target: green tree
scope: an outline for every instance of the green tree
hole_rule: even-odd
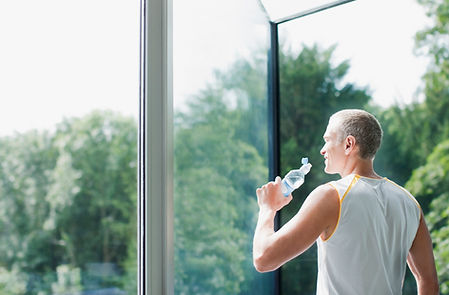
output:
[[[85,117],[67,119],[57,127],[54,133],[33,131],[0,139],[0,239],[0,281],[7,283],[0,285],[0,293],[13,292],[27,294],[52,294],[57,288],[59,292],[111,286],[128,287],[129,283],[119,280],[125,270],[127,257],[132,251],[129,247],[135,247],[136,233],[136,154],[137,131],[135,120],[109,112],[93,112]],[[116,269],[114,278],[91,273],[95,263],[99,265],[107,264]],[[23,284],[17,284],[11,277],[18,277]],[[67,275],[71,278],[71,282],[66,282]]]
[[[434,150],[428,157],[426,164],[413,171],[412,176],[406,186],[417,198],[422,203],[430,203],[428,214],[426,216],[427,221],[434,245],[434,252],[436,259],[437,271],[438,271],[442,294],[449,294],[449,233],[449,139],[436,146]]]
[[[417,0],[426,10],[427,15],[432,22],[429,26],[416,34],[416,46],[419,53],[430,57],[430,63],[426,73],[423,78],[425,83],[424,91],[425,99],[424,103],[425,119],[420,122],[425,126],[424,138],[427,145],[426,149],[424,150],[426,157],[438,143],[449,138],[449,0]]]
[[[382,173],[387,176],[393,176],[399,183],[404,184],[410,177],[413,169],[425,164],[427,158],[437,144],[449,137],[449,51],[448,47],[449,1],[445,0],[417,0],[427,11],[427,16],[434,22],[429,26],[416,34],[416,46],[419,53],[430,57],[430,63],[427,71],[423,78],[425,101],[402,106],[393,106],[385,110],[378,110],[377,114],[384,128],[384,140],[376,161],[377,166]],[[428,205],[424,204],[423,209],[427,210]]]
[[[263,275],[257,274],[252,265],[252,237],[257,215],[255,188],[267,180],[266,154],[267,146],[266,123],[266,81],[263,74],[267,65],[262,57],[253,61],[237,61],[227,73],[216,72],[216,82],[199,93],[191,103],[188,110],[177,115],[175,130],[175,270],[175,294],[262,294],[271,291],[263,286],[270,283],[260,279]]]
[[[11,276],[15,274],[22,279],[27,278],[24,282],[27,290],[31,290],[39,283],[39,279],[34,279],[53,269],[58,263],[53,254],[58,247],[52,238],[53,232],[45,228],[44,224],[48,219],[49,206],[45,199],[50,185],[49,175],[55,165],[58,154],[53,145],[53,137],[48,133],[40,133],[32,131],[21,135],[7,137],[0,139],[0,234],[1,238],[0,249],[0,264],[6,272],[10,272]]]
[[[381,147],[376,156],[374,164],[377,171],[382,175],[392,179],[403,186],[411,176],[413,169],[417,168],[425,163],[427,155],[432,151],[434,145],[431,144],[428,139],[433,135],[428,125],[426,105],[422,103],[414,103],[402,107],[394,105],[386,109],[378,109],[374,111],[382,126],[384,133]]]
[[[97,267],[91,263],[116,264],[121,267],[128,254],[128,247],[135,238],[136,216],[136,189],[137,135],[136,122],[132,119],[109,112],[93,112],[82,118],[74,118],[67,120],[59,125],[55,135],[55,143],[59,151],[59,157],[55,168],[57,188],[49,191],[49,202],[53,212],[57,211],[55,225],[56,236],[60,241],[63,252],[61,260],[83,270],[85,286],[105,283],[110,285],[109,279],[94,273],[90,268]],[[67,173],[58,173],[59,169],[67,171]]]

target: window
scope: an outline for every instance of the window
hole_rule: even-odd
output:
[[[139,4],[134,2],[84,1],[7,1],[0,3],[0,34],[2,41],[0,52],[1,103],[0,111],[0,294],[135,294],[137,289],[137,207],[137,138],[139,42]]]
[[[273,274],[260,274],[256,272],[252,263],[252,241],[258,208],[254,190],[268,179],[267,88],[268,23],[256,1],[198,1],[190,2],[174,0],[173,4],[174,20],[174,119],[174,289],[176,294],[273,294],[274,286]]]

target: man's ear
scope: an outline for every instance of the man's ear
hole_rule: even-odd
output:
[[[350,135],[346,137],[345,142],[345,155],[348,155],[355,149],[356,141],[355,137],[351,135]]]

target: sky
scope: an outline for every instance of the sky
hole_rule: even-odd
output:
[[[20,1],[0,1],[0,125],[0,135],[8,135],[33,129],[51,129],[64,118],[83,115],[94,109],[109,109],[119,111],[127,115],[134,115],[138,114],[139,74],[139,0],[114,1],[108,0],[79,0],[75,1],[59,0],[22,0]]]
[[[60,0],[24,0],[20,1],[0,1],[0,100],[0,136],[8,135],[33,129],[51,129],[64,118],[84,115],[94,109],[108,109],[137,117],[138,111],[139,77],[139,30],[140,0],[80,0],[76,1]],[[370,85],[374,99],[380,105],[387,106],[394,102],[410,102],[413,98],[427,63],[423,58],[416,58],[413,54],[413,35],[425,26],[426,20],[423,9],[413,0],[357,0],[326,15],[323,13],[293,21],[280,27],[280,33],[283,44],[299,51],[302,43],[311,44],[318,42],[324,46],[339,42],[334,58],[336,63],[349,57],[352,66],[347,79],[361,85]],[[173,0],[174,30],[173,34],[174,86],[174,96],[175,106],[180,109],[196,93],[208,83],[212,83],[214,69],[225,70],[238,58],[247,57],[256,50],[268,46],[267,19],[255,0],[190,0]]]
[[[336,64],[346,59],[350,61],[350,69],[345,81],[355,83],[360,86],[368,86],[376,104],[386,107],[394,103],[404,104],[424,99],[416,91],[424,86],[420,77],[424,74],[429,61],[427,57],[414,55],[415,44],[414,37],[417,31],[424,29],[431,22],[425,15],[422,7],[413,1],[407,0],[397,0],[393,1],[383,0],[372,1],[366,0],[358,0],[318,14],[302,18],[285,24],[280,33],[281,39],[286,40],[287,45],[297,50],[301,47],[300,44],[304,43],[310,46],[316,42],[325,48],[334,44],[338,44],[334,54]]]

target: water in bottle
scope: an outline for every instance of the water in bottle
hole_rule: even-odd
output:
[[[302,158],[301,162],[302,164],[301,168],[289,171],[282,181],[281,186],[282,193],[287,197],[291,192],[301,186],[304,182],[305,175],[309,172],[312,166],[309,162],[308,164],[308,158]]]

